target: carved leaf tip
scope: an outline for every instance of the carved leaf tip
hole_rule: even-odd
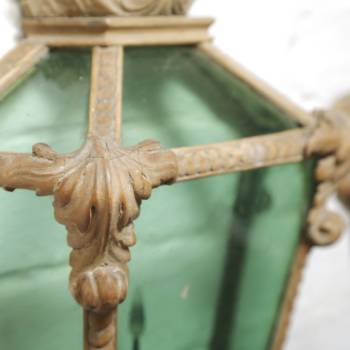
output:
[[[48,145],[44,143],[40,143],[33,145],[32,150],[33,157],[34,156],[40,158],[42,158],[48,160],[56,160],[58,156],[56,152]]]

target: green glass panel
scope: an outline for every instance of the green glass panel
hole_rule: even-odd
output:
[[[66,232],[63,226],[57,224],[54,218],[51,198],[46,197],[42,198],[36,197],[33,192],[18,190],[11,194],[0,189],[0,349],[13,350],[25,349],[46,350],[62,350],[62,339],[68,342],[67,348],[77,349],[81,347],[81,310],[72,299],[68,290],[68,266],[69,250],[66,243]],[[87,122],[87,114],[90,79],[90,51],[70,51],[61,50],[52,52],[43,60],[18,84],[3,97],[0,103],[0,151],[31,152],[31,146],[38,142],[47,143],[60,152],[68,152],[76,149],[83,143]]]
[[[52,148],[61,153],[74,151],[80,147],[83,142],[87,124],[89,90],[90,80],[90,51],[70,51],[60,50],[51,52],[47,58],[42,60],[23,81],[1,99],[0,108],[0,127],[1,151],[31,152],[31,145],[40,142],[48,143]]]
[[[129,298],[120,308],[120,349],[215,350],[262,350],[267,348],[276,320],[285,285],[307,211],[312,190],[310,175],[312,167],[306,164],[296,164],[214,178],[162,188],[155,191],[150,201],[143,205],[141,216],[136,223],[139,244],[133,249],[133,259],[130,265],[131,283]],[[126,50],[123,113],[125,144],[132,144],[146,138],[155,138],[168,147],[217,142],[284,130],[294,126],[284,115],[240,81],[231,76],[191,46],[170,48],[131,48]]]
[[[67,289],[67,277],[69,273],[69,267],[52,266],[48,265],[44,267],[26,269],[13,273],[5,278],[0,278],[0,349],[15,350],[27,349],[34,350],[38,349],[43,350],[82,349],[82,312],[71,297]],[[45,248],[50,251],[50,246]]]

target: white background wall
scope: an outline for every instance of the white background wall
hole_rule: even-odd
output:
[[[191,11],[195,15],[214,16],[218,21],[212,31],[218,46],[269,83],[306,109],[310,109],[329,106],[334,100],[350,91],[350,0],[344,0],[211,0],[198,0]],[[331,248],[315,249],[310,257],[298,298],[286,348],[290,350],[350,350],[350,289],[349,236],[347,231],[342,240]],[[13,46],[17,35],[16,24],[18,13],[16,0],[0,0],[0,56]]]

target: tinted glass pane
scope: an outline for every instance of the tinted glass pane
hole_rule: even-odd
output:
[[[57,350],[63,347],[62,338],[66,347],[72,349],[81,348],[82,336],[81,311],[72,299],[68,290],[68,251],[65,229],[54,220],[52,204],[52,198],[38,198],[30,191],[18,191],[11,193],[0,190],[0,348],[10,350],[26,349],[47,350]],[[86,127],[90,73],[90,51],[52,51],[26,78],[4,97],[0,103],[0,151],[10,151],[31,152],[31,145],[38,142],[46,142],[59,152],[68,152],[76,149],[82,144]]]
[[[41,61],[24,81],[2,99],[0,105],[0,127],[1,151],[31,152],[31,146],[36,143],[43,142],[48,144],[60,153],[73,151],[81,146],[87,126],[87,121],[90,73],[90,51],[70,51],[60,50],[51,52],[47,58]]]
[[[159,48],[130,48],[126,50],[123,119],[124,124],[123,133],[125,143],[136,143],[145,138],[156,138],[163,144],[170,147],[202,144],[235,139],[245,136],[277,131],[294,126],[291,122],[287,121],[285,116],[246,85],[233,77],[217,65],[212,63],[204,54],[191,47],[163,47]]]
[[[141,349],[194,350],[246,350],[263,350],[267,347],[274,328],[290,267],[307,211],[312,190],[309,175],[312,170],[308,164],[297,164],[197,181],[156,190],[150,201],[143,205],[141,215],[137,222],[138,244],[133,250],[133,260],[131,264],[131,286],[129,298],[120,308],[120,348],[135,349],[138,342]],[[124,91],[124,143],[131,144],[150,137],[160,140],[165,146],[179,146],[222,141],[283,130],[293,126],[282,114],[243,84],[194,49],[182,48],[133,48],[127,50]]]

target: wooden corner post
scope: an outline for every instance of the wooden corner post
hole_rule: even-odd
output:
[[[84,310],[84,350],[104,349],[109,350],[116,349],[116,314],[117,306],[126,299],[128,287],[128,269],[127,265],[130,260],[129,248],[136,243],[133,221],[138,217],[141,201],[150,197],[153,188],[167,182],[174,180],[177,174],[176,157],[171,151],[162,150],[157,141],[146,141],[130,148],[120,148],[121,130],[121,108],[122,94],[123,48],[110,46],[106,48],[97,47],[93,49],[92,81],[90,101],[90,117],[87,141],[77,158],[76,167],[61,180],[54,204],[58,221],[66,226],[68,231],[68,241],[73,250],[70,261],[72,268],[70,280],[70,288],[73,295]]]

